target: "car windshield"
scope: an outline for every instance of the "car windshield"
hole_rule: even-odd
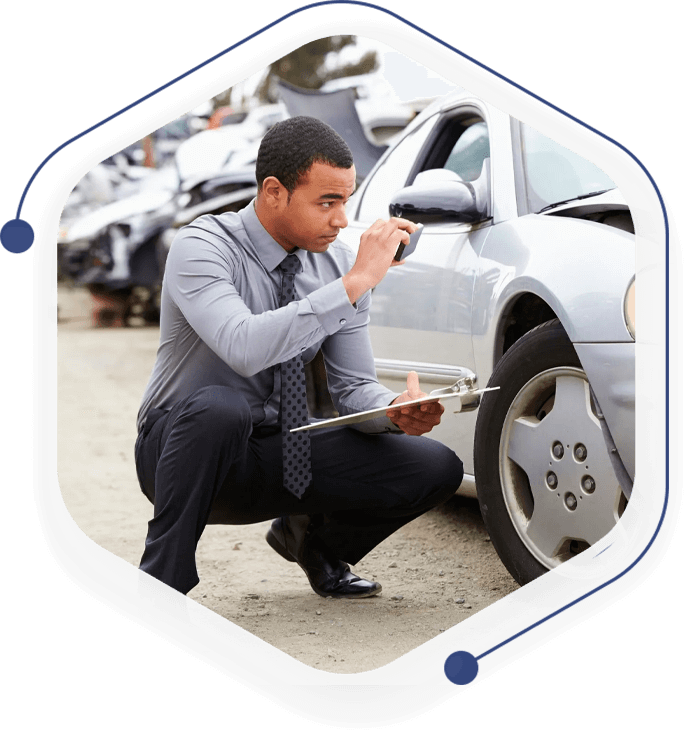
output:
[[[598,167],[522,122],[522,148],[526,187],[530,211],[536,213],[550,205],[572,200],[594,193],[598,193],[615,188],[613,181]]]

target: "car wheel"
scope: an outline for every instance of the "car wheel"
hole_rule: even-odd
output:
[[[554,319],[531,330],[516,342],[499,361],[488,383],[489,387],[499,386],[500,390],[485,394],[479,409],[475,433],[474,456],[476,487],[482,515],[493,545],[510,574],[521,584],[527,583],[595,543],[612,529],[625,508],[625,499],[614,472],[592,400],[589,383],[570,340],[558,320]]]

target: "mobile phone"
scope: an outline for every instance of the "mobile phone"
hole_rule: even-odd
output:
[[[411,255],[414,251],[423,230],[423,224],[417,224],[418,228],[414,233],[410,234],[409,244],[405,244],[401,242],[394,257],[395,261],[400,261]]]

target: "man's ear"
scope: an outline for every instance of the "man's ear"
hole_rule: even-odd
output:
[[[281,204],[286,203],[288,192],[286,188],[282,184],[275,176],[270,176],[265,178],[260,189],[260,191],[267,204],[271,207],[277,207]]]

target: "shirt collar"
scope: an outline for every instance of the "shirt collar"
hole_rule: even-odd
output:
[[[276,269],[289,253],[279,244],[272,237],[266,230],[258,218],[255,209],[255,199],[239,212],[246,232],[256,251],[258,257],[268,273]],[[306,250],[298,249],[293,252],[299,259],[304,269],[307,256]]]

